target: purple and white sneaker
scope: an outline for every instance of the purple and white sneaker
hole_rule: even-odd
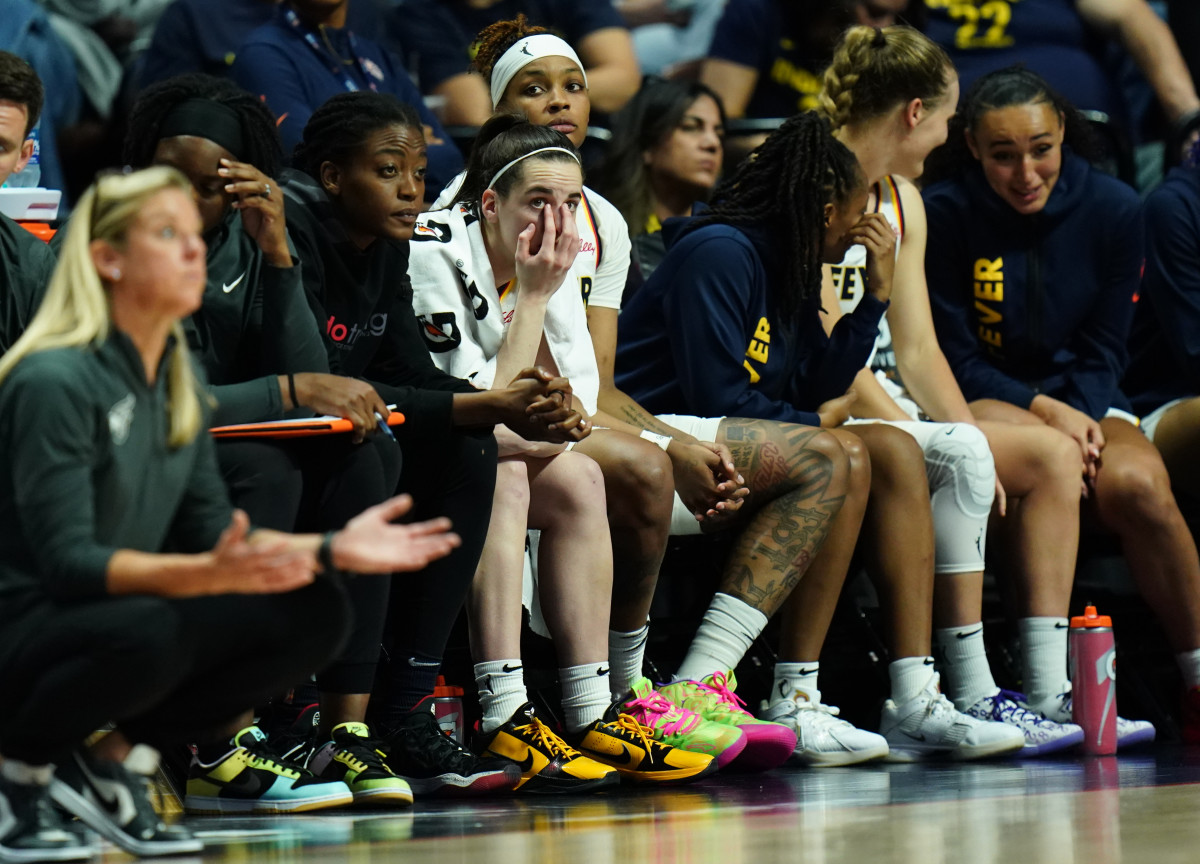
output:
[[[1078,745],[1083,741],[1084,732],[1081,727],[1072,723],[1061,723],[1046,717],[1025,705],[1023,694],[1001,689],[995,695],[985,697],[962,712],[980,720],[1005,723],[1021,730],[1025,737],[1024,747],[1016,755],[1020,757],[1034,757],[1061,751]]]

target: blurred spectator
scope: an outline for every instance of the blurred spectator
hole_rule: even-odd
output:
[[[591,103],[596,112],[613,112],[622,107],[637,90],[640,76],[631,38],[611,0],[437,0],[403,0],[392,14],[392,22],[408,58],[416,60],[422,91],[444,98],[444,119],[447,124],[481,125],[493,114],[488,89],[479,75],[468,72],[475,35],[489,25],[524,13],[531,24],[551,29],[576,47],[587,73]]]
[[[280,135],[286,155],[294,149],[312,112],[334,95],[347,91],[367,90],[388,93],[415,107],[431,134],[427,182],[430,189],[440,189],[461,170],[464,160],[454,144],[448,140],[436,117],[425,106],[419,90],[395,58],[375,42],[358,35],[347,26],[349,0],[289,0],[280,5],[276,14],[266,23],[253,31],[239,50],[231,71],[235,81],[250,92],[263,97],[278,119]]]
[[[654,79],[647,82],[629,104],[616,116],[606,162],[598,173],[596,187],[620,211],[628,226],[633,248],[627,295],[648,278],[666,253],[660,227],[669,218],[691,215],[694,202],[707,200],[718,179],[722,161],[725,114],[719,98],[709,87],[695,82]]]
[[[279,0],[174,0],[162,13],[150,44],[145,54],[139,77],[139,88],[186,72],[201,72],[219,77],[228,77],[237,51],[252,31],[272,19]],[[347,27],[357,33],[377,33],[382,27],[382,14],[375,2],[357,2],[350,5],[347,14]]]
[[[1101,111],[1130,132],[1134,123],[1114,76],[1106,68],[1104,54],[1107,39],[1119,40],[1151,84],[1168,120],[1178,129],[1196,117],[1200,103],[1187,68],[1169,28],[1143,0],[994,0],[983,6],[966,0],[923,0],[929,15],[927,34],[947,49],[958,71],[964,92],[984,73],[1019,62],[1036,72],[1080,109]]]
[[[59,154],[58,133],[78,120],[81,104],[81,94],[77,81],[74,61],[71,53],[54,31],[45,12],[30,0],[4,0],[4,14],[0,16],[0,45],[28,62],[34,69],[45,86],[46,94],[39,127],[41,186],[52,189],[65,190],[65,178]]]
[[[699,79],[719,94],[730,118],[752,117],[759,118],[786,117],[816,108],[822,72],[832,56],[832,49],[843,30],[853,22],[852,9],[847,0],[730,0],[718,25]]]
[[[630,28],[638,61],[644,74],[689,77],[694,73],[688,66],[699,61],[705,54],[725,5],[725,0],[615,0],[615,5]]]

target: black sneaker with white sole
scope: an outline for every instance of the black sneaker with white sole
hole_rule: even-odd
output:
[[[512,791],[521,780],[521,769],[509,759],[479,757],[444,733],[430,711],[418,704],[398,725],[385,741],[385,763],[392,772],[405,779],[417,796],[479,796]]]
[[[194,853],[202,851],[202,843],[181,826],[166,826],[152,806],[150,778],[157,766],[157,753],[143,745],[136,745],[124,764],[94,759],[82,749],[77,749],[58,766],[50,786],[50,794],[55,803],[122,849],[138,856],[158,856]]]
[[[19,783],[0,777],[0,862],[39,862],[84,860],[92,857],[94,850],[81,834],[70,828],[50,800],[48,786],[34,783]]]

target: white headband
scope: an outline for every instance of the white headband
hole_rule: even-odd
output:
[[[522,155],[510,161],[497,171],[488,184],[487,189],[494,189],[496,183],[507,171],[520,162],[535,155],[547,152],[561,152],[571,156],[578,164],[579,160],[578,155],[574,152],[563,147],[557,146],[550,146],[536,149],[528,153]]]
[[[525,66],[537,59],[550,56],[562,56],[573,60],[579,67],[583,75],[585,88],[587,84],[586,73],[578,56],[568,43],[559,37],[546,33],[541,33],[523,38],[508,49],[492,67],[490,91],[493,109],[499,104],[510,81]]]

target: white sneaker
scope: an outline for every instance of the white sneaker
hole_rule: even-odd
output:
[[[889,746],[888,761],[909,762],[932,756],[942,756],[957,760],[971,760],[1017,751],[1025,746],[1025,736],[1019,728],[1002,723],[983,721],[957,711],[951,702],[938,689],[940,676],[935,672],[923,691],[903,705],[898,705],[890,698],[883,705],[880,729]]]
[[[773,705],[762,704],[759,719],[782,724],[794,730],[797,736],[797,743],[792,756],[793,760],[809,766],[838,766],[855,764],[887,756],[889,749],[887,741],[880,735],[859,729],[838,717],[839,708],[822,704],[818,701],[786,699]]]
[[[1117,747],[1121,748],[1155,741],[1156,729],[1151,722],[1143,720],[1132,720],[1117,716]],[[1060,723],[1070,723],[1073,719],[1073,703],[1071,685],[1068,681],[1065,690],[1042,705],[1033,707],[1050,719]]]
[[[1025,738],[1025,743],[1020,756],[1041,756],[1076,746],[1083,741],[1084,733],[1081,727],[1070,722],[1059,723],[1024,705],[1024,695],[1000,689],[996,694],[983,698],[962,713],[980,720],[1004,723],[1022,730]]]

